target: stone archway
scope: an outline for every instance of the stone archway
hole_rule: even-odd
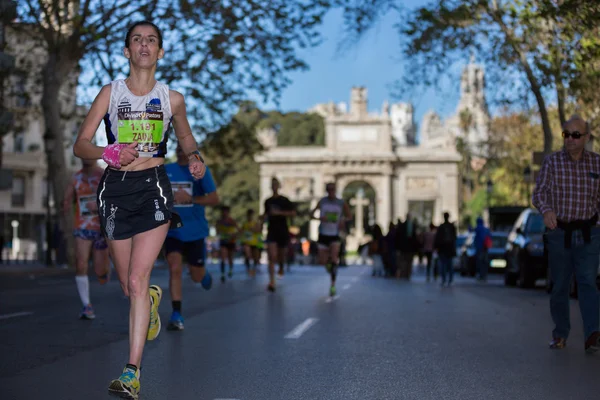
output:
[[[372,187],[375,193],[375,197],[374,201],[375,207],[375,221],[385,233],[393,215],[392,210],[393,199],[392,192],[392,175],[387,165],[379,174],[339,174],[337,180],[338,196],[342,197],[342,191],[353,182],[363,182]]]

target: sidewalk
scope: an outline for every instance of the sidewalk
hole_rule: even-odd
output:
[[[37,262],[24,262],[19,263],[13,262],[6,262],[6,261],[0,264],[0,276],[20,276],[25,275],[44,276],[59,275],[72,273],[72,269],[55,266],[51,267],[48,267],[44,264]]]

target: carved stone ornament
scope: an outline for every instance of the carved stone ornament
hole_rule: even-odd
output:
[[[437,185],[437,180],[433,177],[408,177],[406,183],[406,190],[411,190],[436,189]]]

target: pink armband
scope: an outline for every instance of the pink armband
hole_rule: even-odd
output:
[[[106,146],[103,152],[102,159],[110,166],[117,169],[121,168],[120,159],[120,153],[123,148],[127,147],[127,144],[120,144],[116,143],[112,144]]]

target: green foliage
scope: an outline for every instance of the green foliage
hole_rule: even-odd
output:
[[[262,116],[261,112],[251,102],[244,104],[228,124],[215,131],[208,134],[202,144],[202,152],[207,163],[211,169],[222,205],[230,205],[232,216],[238,221],[245,221],[246,209],[252,208],[259,212],[259,175],[258,166],[254,159],[254,155],[262,149],[261,145],[256,138],[256,126]],[[209,219],[212,223],[219,217],[218,208],[208,213]]]
[[[309,146],[313,145],[320,146],[324,146],[325,134],[325,130],[323,118],[319,114],[294,112],[286,113],[281,113],[277,111],[270,111],[267,115],[258,125],[258,129],[271,128],[277,132],[277,138],[278,146]]]
[[[600,1],[568,0],[558,2],[551,0],[434,0],[425,6],[410,10],[401,9],[399,0],[381,0],[369,2],[340,1],[344,5],[346,27],[353,42],[378,22],[381,16],[380,10],[400,9],[397,28],[402,41],[403,58],[407,66],[403,80],[397,83],[400,90],[435,84],[442,78],[452,73],[452,66],[458,62],[462,63],[472,55],[486,67],[487,80],[494,83],[494,89],[487,94],[493,103],[529,108],[535,102],[544,135],[543,146],[545,153],[553,148],[552,122],[548,114],[546,98],[553,94],[557,101],[559,122],[566,119],[565,105],[574,98],[582,108],[579,112],[594,120],[600,120],[600,108],[596,106],[600,100],[597,88],[600,83],[600,38],[597,22],[600,16]]]
[[[157,78],[185,95],[188,114],[199,137],[227,121],[229,110],[246,98],[251,93],[260,95],[264,101],[278,101],[282,90],[290,83],[288,72],[305,70],[309,67],[298,55],[297,50],[318,45],[321,40],[318,30],[324,14],[329,8],[329,3],[322,0],[217,1],[189,0],[158,2],[151,0],[50,1],[38,0],[17,3],[18,18],[13,27],[23,34],[43,42],[40,47],[48,53],[42,73],[42,101],[45,125],[47,130],[46,143],[65,143],[60,121],[61,107],[58,102],[60,85],[81,67],[80,83],[88,97],[84,101],[89,103],[99,87],[112,79],[125,76],[128,71],[128,60],[123,56],[124,38],[128,28],[134,21],[153,20],[163,32],[165,55],[159,62]],[[52,175],[56,203],[61,205],[67,177],[64,153],[61,148],[56,148],[48,154],[48,164],[56,173]]]
[[[487,178],[493,182],[493,189],[490,199],[490,206],[499,206],[528,205],[530,201],[531,192],[534,186],[533,182],[527,183],[524,178],[524,169],[529,166],[534,172],[538,167],[532,165],[532,158],[533,152],[540,151],[543,140],[543,132],[538,119],[534,111],[515,113],[506,110],[492,120],[491,125],[489,148],[490,153],[485,169],[478,174],[474,176],[474,194],[465,204],[462,214],[472,222],[477,216],[482,215],[487,203]],[[555,133],[553,151],[559,150],[562,145],[558,120],[558,110],[554,108],[549,110],[549,114],[554,124],[552,128]],[[570,111],[573,106],[567,105],[565,110]]]
[[[263,149],[257,139],[257,132],[262,129],[273,128],[278,131],[278,144],[292,146],[317,145],[323,144],[324,132],[323,118],[315,114],[289,113],[285,114],[275,111],[264,112],[257,108],[255,103],[250,101],[241,102],[239,110],[229,123],[219,129],[208,134],[202,144],[202,152],[207,163],[210,167],[217,185],[221,203],[232,207],[232,216],[238,221],[245,220],[246,210],[252,207],[258,214],[259,208],[259,166],[254,160],[254,156]],[[305,215],[296,218],[294,224],[303,225],[309,218]],[[209,218],[213,222],[218,216],[218,210],[213,210]],[[299,210],[299,214],[307,214],[309,210]]]

